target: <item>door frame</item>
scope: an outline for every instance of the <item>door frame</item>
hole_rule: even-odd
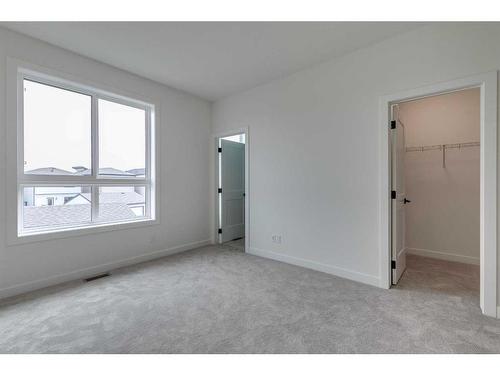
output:
[[[249,242],[250,212],[249,208],[250,204],[249,185],[249,131],[248,127],[245,127],[228,131],[220,132],[213,134],[214,165],[215,173],[214,172],[213,191],[214,212],[213,225],[214,243],[221,243],[218,231],[219,227],[219,203],[220,197],[218,192],[219,182],[219,155],[218,150],[220,138],[241,134],[245,134],[245,242],[245,247],[244,245],[245,252],[248,252],[249,246]]]
[[[500,317],[500,309],[497,305],[497,154],[497,71],[481,74],[413,89],[380,97],[379,141],[380,145],[380,195],[379,199],[380,221],[379,230],[380,234],[379,263],[380,287],[388,289],[391,287],[391,201],[390,196],[391,184],[390,180],[391,176],[390,168],[391,156],[389,139],[390,135],[390,108],[391,104],[472,88],[480,88],[480,239],[480,306],[483,314],[494,317]]]
[[[391,182],[390,180],[391,195],[391,199],[390,203],[391,207],[391,220],[390,224],[391,228],[391,285],[394,285],[394,279],[400,280],[406,268],[406,256],[407,250],[404,242],[402,251],[398,252],[397,245],[395,246],[394,240],[397,239],[398,234],[398,230],[394,231],[394,227],[395,223],[399,224],[397,217],[399,208],[404,210],[404,216],[403,226],[406,226],[406,207],[404,202],[400,208],[398,201],[398,195],[402,192],[399,192],[397,187],[398,181],[397,175],[398,173],[397,162],[394,166],[394,157],[398,158],[398,145],[400,130],[402,133],[403,145],[405,148],[405,128],[403,122],[399,120],[399,107],[397,116],[394,115],[394,107],[391,103],[390,110],[390,116],[391,130],[389,131],[390,155],[391,164],[390,167]],[[404,194],[404,199],[406,199],[406,180],[403,176]],[[402,228],[402,232],[404,241],[406,238],[406,228]],[[396,261],[396,267],[392,270],[392,261]],[[396,192],[396,196],[392,200],[392,191]],[[392,123],[395,122],[395,126],[392,130]],[[398,123],[400,127],[398,130]]]

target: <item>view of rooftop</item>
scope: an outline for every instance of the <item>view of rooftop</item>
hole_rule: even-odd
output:
[[[39,175],[73,175],[82,176],[91,174],[91,170],[85,167],[79,166],[73,167],[74,171],[70,171],[54,167],[39,168],[31,170],[25,171],[26,174]],[[99,175],[113,176],[134,177],[144,177],[145,173],[145,168],[137,168],[125,171],[120,170],[115,168],[104,167],[99,169]]]
[[[92,222],[92,199],[91,188],[87,186],[41,186],[37,187],[23,187],[23,227],[27,230],[41,230],[48,228],[70,225],[79,225]],[[100,186],[98,190],[97,214],[93,218],[93,223],[109,223],[136,219],[145,216],[146,209],[145,192],[145,186]]]

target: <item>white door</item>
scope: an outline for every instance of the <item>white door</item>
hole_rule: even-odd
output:
[[[221,142],[221,185],[222,191],[220,195],[221,203],[220,209],[221,213],[220,219],[222,232],[221,235],[222,242],[229,241],[238,238],[244,237],[245,233],[245,169],[245,144],[222,139]]]
[[[392,260],[391,264],[392,272],[392,284],[397,284],[406,267],[405,228],[405,204],[410,201],[406,201],[404,160],[405,158],[405,143],[404,126],[395,115],[391,124],[392,166],[392,189],[391,193],[392,229]]]

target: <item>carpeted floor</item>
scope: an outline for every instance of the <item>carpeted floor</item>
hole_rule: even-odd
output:
[[[246,254],[226,246],[210,246],[115,271],[109,277],[87,283],[73,282],[3,301],[0,305],[0,352],[7,353],[399,353],[500,353],[500,320],[483,316],[478,306],[478,267],[409,256],[407,270],[398,287],[384,290],[335,277],[330,275]]]

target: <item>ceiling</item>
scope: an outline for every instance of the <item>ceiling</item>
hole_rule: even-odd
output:
[[[351,52],[395,35],[409,31],[421,25],[421,23],[381,22],[229,22],[36,22],[1,22],[2,26],[45,41],[147,78],[188,92],[209,100],[216,100],[290,74],[307,67]]]

